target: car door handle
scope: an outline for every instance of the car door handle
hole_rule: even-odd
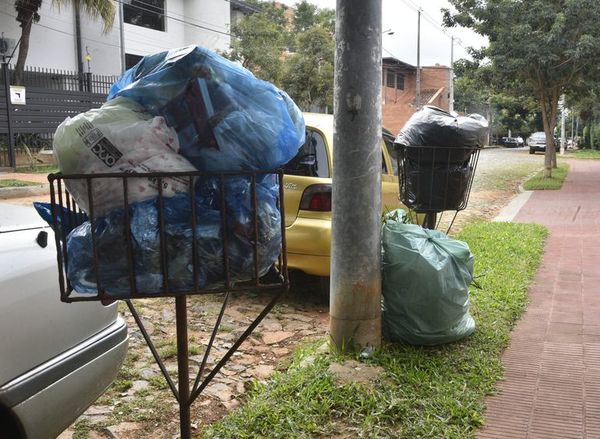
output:
[[[40,247],[45,248],[47,247],[48,243],[48,233],[45,231],[40,231],[37,236],[36,241]]]

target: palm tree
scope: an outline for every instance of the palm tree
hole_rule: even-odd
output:
[[[14,6],[17,13],[16,19],[22,28],[19,46],[19,51],[14,73],[15,73],[14,82],[17,85],[23,85],[23,76],[25,64],[29,49],[29,41],[32,23],[39,21],[41,17],[38,12],[43,0],[15,0]],[[82,8],[89,17],[94,18],[100,18],[103,23],[103,32],[106,33],[111,29],[114,21],[115,11],[113,0],[52,0],[55,5],[59,7],[71,3],[78,11]]]

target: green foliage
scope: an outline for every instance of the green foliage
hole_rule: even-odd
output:
[[[491,111],[493,115],[493,133],[499,136],[506,135],[510,129],[514,135],[520,134],[524,136],[541,128],[540,121],[537,116],[537,106],[525,89],[518,93],[519,88],[505,84],[498,78],[490,64],[482,64],[478,62],[461,59],[455,63],[455,109],[467,113],[477,113],[485,115]]]
[[[339,383],[329,371],[329,364],[349,359],[312,351],[306,354],[314,359],[309,362],[297,357],[286,372],[277,374],[265,385],[254,385],[244,405],[226,418],[201,432],[201,437],[236,438],[380,437],[411,438],[473,438],[483,422],[484,397],[494,391],[495,382],[502,377],[501,353],[508,343],[510,330],[526,307],[528,286],[540,261],[547,232],[542,226],[507,223],[480,223],[467,226],[458,237],[467,242],[475,256],[475,270],[481,288],[471,293],[471,311],[478,325],[477,332],[462,342],[436,347],[423,347],[395,344],[387,344],[365,363],[382,368],[381,376],[367,384]]]
[[[600,28],[597,24],[600,19],[600,2],[593,0],[489,0],[485,1],[463,0],[449,0],[456,9],[455,14],[446,9],[444,20],[447,26],[467,26],[489,39],[489,46],[478,53],[479,57],[489,59],[496,75],[506,83],[529,89],[535,97],[543,116],[544,128],[547,133],[553,133],[557,122],[559,97],[564,93],[580,91],[599,78],[600,68],[596,60],[600,54]],[[546,168],[556,151],[551,141],[546,152]]]
[[[271,5],[271,7],[264,6],[262,12],[246,16],[236,25],[231,28],[232,39],[230,52],[224,55],[232,60],[241,62],[244,67],[250,70],[261,79],[278,84],[281,76],[282,68],[282,54],[286,44],[286,29],[284,23],[277,18],[281,10]]]
[[[111,29],[113,25],[116,12],[116,7],[114,2],[110,0],[53,0],[53,4],[60,8],[77,3],[84,13],[89,17],[93,19],[100,19],[103,25],[103,32],[108,33]]]
[[[554,170],[551,177],[546,178],[543,171],[538,172],[536,175],[526,181],[523,185],[525,190],[556,190],[561,189],[568,172],[569,168],[568,164],[562,163],[556,168]]]
[[[29,49],[29,42],[31,30],[31,24],[41,20],[39,10],[42,4],[42,0],[14,0],[14,7],[17,13],[16,20],[21,28],[21,33],[18,56],[15,68],[14,84],[23,85],[23,79],[24,69]],[[86,15],[94,19],[99,18],[103,25],[103,32],[108,33],[113,26],[116,9],[115,4],[112,0],[53,0],[53,4],[60,10],[61,7],[68,5],[75,5],[80,7]]]
[[[582,146],[588,148],[591,146],[590,143],[590,130],[589,126],[585,126],[583,130],[583,139]]]
[[[595,150],[599,150],[600,148],[600,124],[599,124],[595,122],[590,126],[589,134],[590,138],[589,141],[589,147]]]
[[[332,108],[333,98],[333,73],[335,12],[327,9],[321,10],[304,0],[297,4],[293,17],[288,20],[282,6],[264,2],[255,2],[262,12],[246,16],[232,28],[233,39],[230,52],[224,55],[230,59],[239,61],[259,78],[267,80],[284,89],[303,110]]]
[[[296,36],[297,52],[289,57],[286,63],[284,77],[282,81],[282,86],[301,108],[308,109],[314,106],[333,108],[333,81],[334,67],[333,63],[335,46],[331,34],[324,27],[315,26]]]

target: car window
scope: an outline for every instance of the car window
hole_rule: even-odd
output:
[[[284,166],[284,174],[293,175],[327,178],[330,177],[329,172],[329,166],[327,153],[323,137],[318,132],[308,129],[306,131],[306,140],[294,158]]]

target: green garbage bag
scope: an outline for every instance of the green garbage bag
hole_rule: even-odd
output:
[[[475,329],[475,323],[469,312],[469,292],[468,287],[472,281],[474,258],[467,244],[449,237],[444,233],[434,230],[425,229],[417,225],[403,223],[401,209],[386,214],[383,229],[383,285],[382,316],[383,338],[392,341],[401,341],[417,345],[435,345],[457,341],[473,333]]]

